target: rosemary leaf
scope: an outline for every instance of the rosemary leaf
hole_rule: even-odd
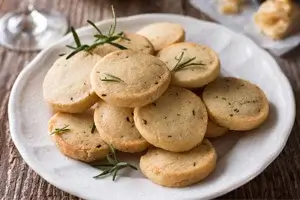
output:
[[[120,169],[116,169],[113,173],[113,181],[115,181],[117,174],[119,170]]]
[[[113,165],[114,165],[118,162],[117,161],[110,157],[112,156],[108,155],[106,157],[108,162]]]
[[[91,25],[97,30],[100,35],[103,35],[101,31],[95,24],[96,23],[91,22],[93,21],[87,20],[87,22]]]
[[[92,178],[99,178],[107,175],[110,174],[110,169],[106,169],[108,170],[105,170],[98,175],[97,175]]]
[[[110,42],[109,44],[110,44],[122,50],[126,50],[127,48],[117,43]]]
[[[71,31],[73,35],[73,37],[78,48],[79,47],[81,46],[81,43],[77,33],[74,28],[75,27],[71,27]]]
[[[110,174],[111,176],[112,174],[112,180],[115,181],[119,171],[122,169],[126,168],[130,168],[136,170],[137,170],[137,168],[131,164],[124,162],[120,162],[117,157],[116,154],[116,152],[113,146],[109,145],[110,150],[110,154],[106,156],[108,163],[101,164],[95,165],[93,166],[100,169],[105,169],[98,175],[93,177],[96,178],[100,178]]]
[[[117,24],[116,17],[113,5],[111,6],[112,12],[112,13],[114,21],[113,25],[110,27],[109,34],[111,37],[115,32],[116,26]]]
[[[100,78],[101,81],[116,82],[125,82],[123,80],[118,77],[115,76],[107,73],[103,73],[106,75],[104,78]]]
[[[206,64],[200,63],[202,62],[196,63],[192,63],[192,60],[193,62],[196,58],[197,57],[188,58],[186,61],[182,62],[181,62],[183,58],[184,54],[184,52],[182,52],[179,57],[180,58],[175,57],[175,60],[177,60],[177,62],[173,69],[170,71],[175,72],[176,72],[181,70],[189,66],[194,65],[202,65],[202,66]]]
[[[65,125],[64,127],[60,128],[55,128],[55,129],[50,135],[62,133],[69,131],[71,129],[66,128],[70,126],[69,125]]]

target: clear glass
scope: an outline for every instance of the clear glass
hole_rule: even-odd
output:
[[[66,18],[61,14],[56,11],[50,10],[48,4],[46,9],[37,9],[34,5],[34,0],[20,0],[22,3],[24,8],[19,11],[13,11],[6,14],[0,19],[0,43],[4,46],[10,49],[21,51],[34,51],[43,49],[56,41],[62,37],[67,32],[68,28],[68,22]],[[52,0],[48,0],[45,2],[52,2]]]

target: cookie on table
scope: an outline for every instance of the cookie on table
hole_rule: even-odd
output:
[[[101,137],[107,144],[111,144],[114,148],[120,151],[132,153],[139,152],[144,150],[148,148],[149,144],[140,134],[136,128],[134,123],[133,116],[133,108],[126,108],[116,107],[108,104],[101,100],[95,110],[94,115],[94,119],[96,127],[99,132]]]
[[[66,56],[63,56],[58,59],[49,70],[46,75],[44,79],[43,86],[43,95],[45,100],[52,106],[54,110],[63,112],[72,113],[82,113],[93,105],[97,102],[99,98],[93,91],[90,82],[90,74],[93,68],[98,61],[100,61],[101,57],[95,54],[91,54],[83,51],[66,60]]]
[[[130,50],[121,50],[109,54],[101,59],[101,60],[94,68],[91,74],[91,82],[93,89],[97,94],[100,97],[109,104],[120,107],[138,107],[146,105],[154,101],[162,95],[168,87],[170,82],[171,76],[169,70],[163,62],[154,56],[137,52]]]
[[[131,50],[137,51],[142,53],[154,55],[154,48],[150,41],[145,37],[141,35],[133,33],[124,33],[124,37],[127,38],[128,38],[128,40],[124,39],[120,39],[114,42],[121,45]],[[112,52],[120,50],[120,48],[114,46],[109,44],[106,44],[98,46],[91,51],[103,57],[108,54]]]
[[[257,86],[253,84],[248,81],[242,79],[230,77],[220,78],[206,86],[203,93],[203,100],[206,106],[209,115],[211,119],[219,125],[227,128],[231,130],[242,131],[250,130],[255,128],[262,124],[266,119],[268,115],[269,111],[269,104],[267,99],[263,91]]]
[[[170,45],[175,43],[182,42],[185,40],[185,32],[183,28],[178,24],[166,22],[159,22],[161,23],[156,23],[148,25],[139,30],[137,33],[144,36],[149,39],[149,41],[153,44],[155,51],[158,51]]]
[[[208,124],[206,134],[205,132],[205,137],[208,138],[214,138],[219,137],[225,134],[229,131],[228,128],[222,127],[218,125],[210,120],[208,120]]]
[[[184,42],[171,45],[165,48],[158,52],[157,57],[165,62],[172,74],[171,84],[177,86],[188,88],[198,88],[203,86],[213,81],[219,76],[220,72],[220,64],[219,59],[216,53],[210,48],[206,46],[188,42]]]
[[[141,107],[134,108],[134,118],[135,124],[141,135],[151,144],[156,147],[175,152],[181,152],[190,150],[202,141],[207,128],[207,112],[202,101],[197,95],[186,89],[172,86],[168,88],[168,89],[161,97],[151,104]]]
[[[168,187],[185,187],[191,185],[200,181],[207,177],[215,168],[217,159],[217,155],[215,150],[211,143],[205,138],[202,143],[198,145],[194,148],[189,151],[180,153],[172,152],[157,148],[153,148],[149,149],[145,155],[141,157],[140,162],[140,167],[143,174],[152,181],[157,184]]]
[[[91,162],[102,159],[109,153],[109,148],[107,144],[102,140],[97,130],[93,128],[93,115],[90,113],[76,114],[72,114],[62,113],[58,112],[52,117],[49,122],[49,130],[57,146],[62,153],[67,156],[74,159],[86,162]],[[68,130],[61,132],[56,130],[64,128]]]

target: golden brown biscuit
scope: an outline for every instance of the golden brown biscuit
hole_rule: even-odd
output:
[[[77,114],[57,113],[49,120],[49,133],[57,132],[52,135],[57,146],[63,154],[69,157],[74,159],[79,160],[86,162],[92,162],[104,158],[109,152],[109,148],[107,144],[102,140],[97,130],[92,131],[93,127],[93,116],[89,113]],[[55,130],[65,128],[69,130],[61,132]]]
[[[120,107],[138,107],[146,105],[154,101],[165,92],[170,82],[171,76],[169,70],[163,62],[157,58],[151,55],[135,52],[131,50],[124,50],[111,53],[103,58],[94,68],[91,74],[91,82],[93,89],[97,94],[100,97],[109,104]]]
[[[205,137],[208,138],[214,138],[219,137],[227,133],[228,132],[228,128],[222,127],[218,125],[210,120],[208,120],[208,124],[206,134],[205,132]]]
[[[202,143],[198,145],[190,151],[178,153],[168,151],[156,148],[149,149],[147,153],[141,157],[140,162],[140,167],[143,174],[148,178],[155,183],[163,186],[172,187],[185,187],[191,185],[200,181],[208,176],[215,168],[217,159],[217,155],[215,149],[207,139],[204,139]]]
[[[134,113],[134,118],[135,124],[141,135],[151,144],[157,147],[167,150],[177,152],[187,151],[191,149],[201,142],[206,131],[207,125],[207,113],[205,107],[200,98],[190,91],[183,88],[175,87],[170,87],[161,97],[151,104],[141,107],[135,108]]]
[[[101,100],[95,110],[94,117],[95,124],[99,132],[101,137],[107,144],[111,144],[114,148],[120,151],[133,153],[142,151],[148,148],[149,144],[140,134],[135,127],[133,117],[133,108],[126,108],[116,107],[108,104]]]
[[[85,52],[80,52],[75,55],[69,59],[66,59],[66,56],[60,57],[53,65],[47,73],[44,79],[43,86],[43,95],[45,100],[57,111],[72,113],[81,113],[85,111],[89,108],[96,103],[99,98],[93,91],[90,82],[90,74],[95,64],[102,58],[96,54],[92,54]]]
[[[171,84],[177,86],[188,88],[198,88],[203,86],[211,82],[217,78],[220,72],[220,63],[217,54],[210,48],[206,46],[188,42],[183,42],[171,45],[165,48],[158,52],[157,57],[166,63],[167,66],[171,72],[172,75]]]
[[[137,33],[144,36],[149,39],[149,41],[153,44],[155,51],[159,51],[163,48],[175,43],[182,42],[184,41],[185,37],[185,32],[183,28],[178,24],[171,23],[167,22],[159,22],[161,23],[156,23],[148,25],[144,27],[140,30]]]
[[[207,108],[208,113],[211,119],[215,122],[221,126],[229,128],[231,130],[244,131],[253,129],[257,127],[265,121],[268,115],[269,111],[269,104],[267,99],[263,91],[257,86],[245,80],[231,77],[224,78],[220,78],[206,86],[203,93],[203,100]]]

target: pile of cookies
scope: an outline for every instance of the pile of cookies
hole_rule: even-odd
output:
[[[140,159],[140,168],[143,174],[155,183],[169,187],[184,187],[195,183],[207,177],[215,168],[217,160],[217,155],[213,146],[206,138],[213,138],[226,134],[229,130],[244,131],[256,128],[266,120],[269,110],[268,101],[262,90],[255,85],[245,80],[231,77],[220,77],[220,62],[216,53],[210,47],[185,41],[185,31],[180,25],[166,22],[147,25],[136,33],[125,33],[126,38],[119,39],[117,43],[127,48],[122,51],[114,45],[106,44],[98,46],[90,51],[80,51],[69,59],[65,56],[60,57],[53,65],[46,75],[43,85],[43,91],[44,99],[58,112],[49,120],[49,131],[60,151],[68,157],[86,162],[91,162],[105,158],[109,153],[109,144],[119,151],[133,153],[147,151]]]

